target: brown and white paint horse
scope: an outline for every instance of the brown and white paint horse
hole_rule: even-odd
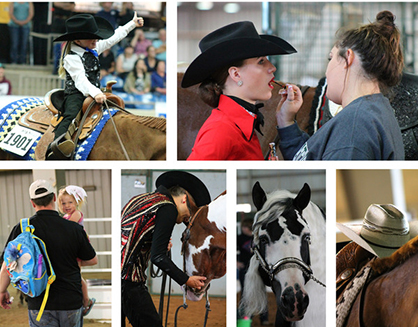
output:
[[[199,301],[207,291],[212,280],[220,278],[225,275],[226,271],[226,191],[208,205],[201,207],[191,219],[187,228],[183,233],[182,240],[182,250],[184,258],[184,270],[189,276],[193,275],[206,276],[205,285],[199,290],[194,289],[187,287],[185,290],[187,298],[192,301]]]

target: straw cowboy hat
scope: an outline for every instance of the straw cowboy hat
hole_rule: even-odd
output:
[[[219,69],[240,60],[262,56],[291,54],[297,52],[288,42],[278,37],[270,35],[259,35],[253,23],[248,21],[241,21],[220,28],[212,32],[206,36],[200,41],[199,46],[201,53],[189,66],[184,75],[181,85],[184,88],[200,83],[209,77],[213,73]]]
[[[78,14],[73,16],[66,20],[65,25],[66,29],[66,33],[53,40],[54,42],[63,41],[69,41],[87,39],[106,39],[114,34],[114,30],[111,24],[105,19],[100,17],[96,17],[89,14]]]
[[[399,248],[413,238],[418,235],[418,225],[414,222],[409,224],[401,211],[391,204],[371,204],[367,210],[362,224],[355,224],[345,225],[337,222],[337,227],[350,239],[366,250],[379,257],[388,257]]]
[[[209,204],[211,202],[211,198],[208,190],[204,183],[200,179],[193,175],[187,172],[183,171],[168,171],[159,176],[156,181],[156,186],[157,188],[162,185],[167,188],[175,186],[179,186],[183,188],[190,193],[198,207]]]

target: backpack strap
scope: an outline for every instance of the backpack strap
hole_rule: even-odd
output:
[[[40,244],[45,255],[47,263],[48,263],[51,275],[49,277],[48,275],[48,280],[43,300],[39,311],[36,320],[39,321],[42,315],[45,308],[48,297],[51,284],[55,281],[56,277],[54,270],[53,270],[51,262],[47,253],[46,247],[43,241],[39,238],[35,236],[33,237],[40,242],[37,244]]]
[[[24,218],[20,220],[20,222],[21,232],[27,231],[26,230],[26,228],[29,227],[29,218]],[[30,232],[33,233],[33,231],[34,230],[30,229]]]

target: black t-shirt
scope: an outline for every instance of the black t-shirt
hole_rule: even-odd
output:
[[[100,68],[105,70],[107,71],[112,67],[112,63],[116,62],[114,57],[113,52],[110,51],[106,57],[102,52],[99,56],[99,58]]]
[[[84,260],[90,260],[94,258],[96,254],[88,239],[83,227],[74,222],[61,218],[56,210],[39,210],[35,215],[30,218],[30,224],[35,227],[34,234],[44,241],[51,263],[56,275],[56,279],[51,285],[48,299],[46,305],[45,310],[76,310],[82,307],[82,303],[81,276],[77,258]],[[44,293],[39,296],[34,298],[28,298],[28,308],[31,310],[39,310],[43,299]],[[14,239],[21,233],[20,224],[17,224],[10,234],[7,242]]]

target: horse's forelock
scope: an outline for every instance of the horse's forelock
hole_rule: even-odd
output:
[[[254,240],[255,244],[258,244],[258,239],[260,228],[264,227],[282,215],[285,211],[289,209],[292,204],[292,200],[294,199],[296,195],[288,191],[284,190],[279,190],[267,195],[267,199],[260,211],[256,213],[253,226],[253,230]]]

